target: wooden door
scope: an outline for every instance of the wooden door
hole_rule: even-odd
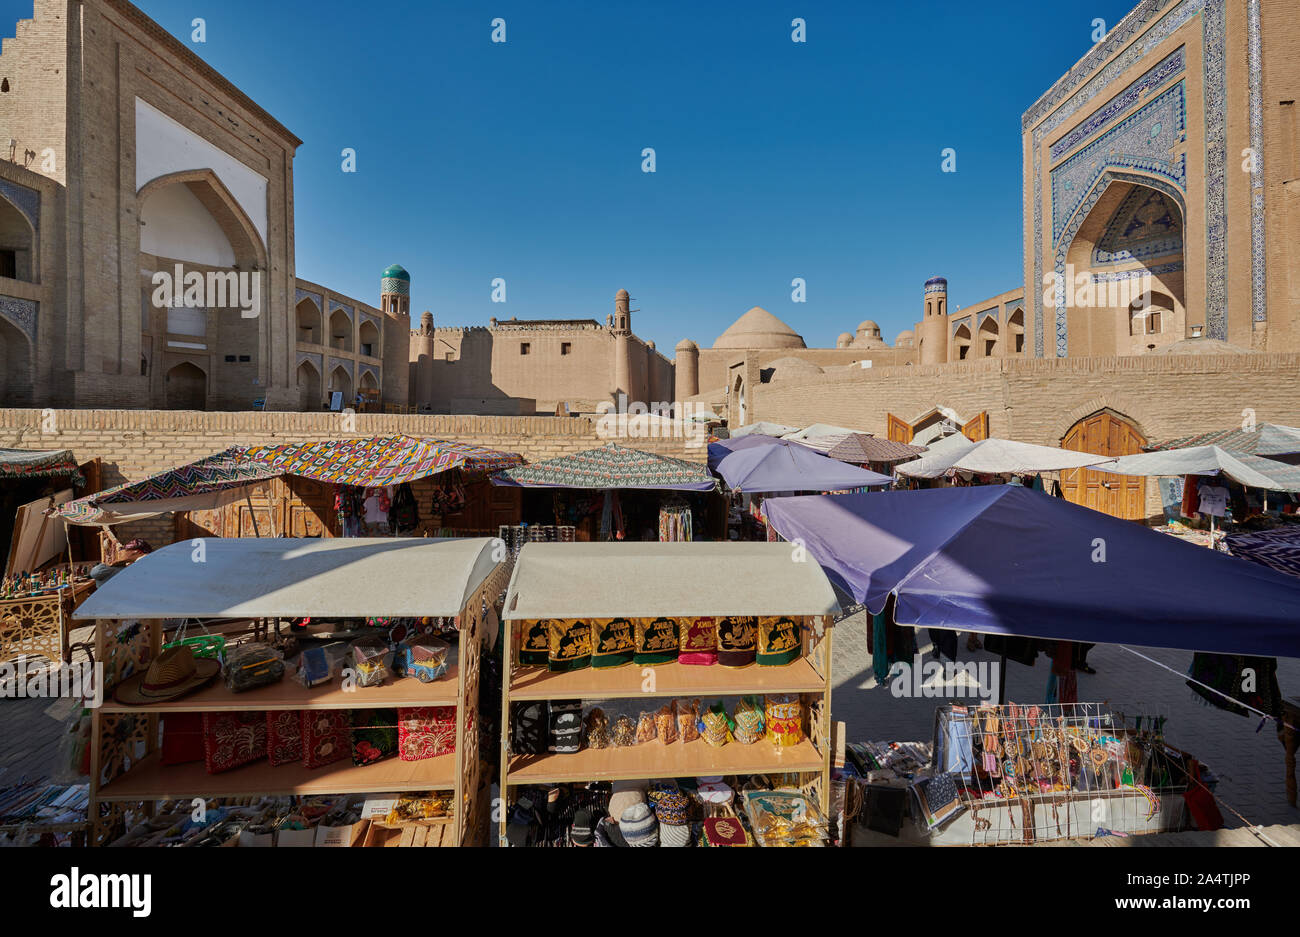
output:
[[[972,441],[980,441],[989,438],[989,417],[987,411],[984,411],[962,426],[962,431],[965,436]]]
[[[1063,494],[1068,500],[1123,519],[1138,520],[1145,518],[1146,478],[1138,476],[1121,476],[1085,468],[1062,471],[1060,478]],[[1118,456],[1141,453],[1147,441],[1131,423],[1110,411],[1100,411],[1075,424],[1061,441],[1062,448],[1101,455]]]
[[[887,414],[887,438],[891,441],[910,443],[913,437],[913,427],[904,420],[892,414]]]

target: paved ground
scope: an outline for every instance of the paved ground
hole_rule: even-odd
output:
[[[1182,679],[1115,646],[1099,645],[1090,652],[1089,661],[1099,672],[1095,675],[1079,674],[1079,699],[1088,702],[1108,702],[1114,710],[1167,716],[1166,735],[1171,743],[1196,755],[1221,777],[1217,792],[1228,826],[1243,826],[1242,816],[1252,824],[1300,824],[1300,811],[1286,804],[1283,751],[1270,724],[1257,733],[1258,719],[1245,719],[1199,703]],[[921,740],[931,738],[935,707],[944,701],[938,698],[896,698],[874,680],[863,615],[840,622],[835,635],[833,715],[847,724],[849,740]],[[70,706],[68,701],[1,699],[0,704],[0,787],[21,778],[55,775],[60,769],[60,743]],[[1034,668],[1008,663],[1007,699],[1033,704],[1044,700],[1048,669],[1042,656]],[[1184,674],[1190,662],[1191,652],[1134,648]],[[1278,676],[1285,694],[1300,693],[1300,660],[1282,659]],[[963,659],[995,663],[995,657],[983,652],[963,653]],[[73,640],[83,640],[83,630],[76,632]]]
[[[1228,826],[1245,825],[1230,807],[1252,824],[1300,824],[1300,810],[1286,804],[1283,750],[1271,722],[1257,733],[1258,719],[1241,717],[1201,704],[1181,678],[1112,645],[1098,645],[1089,652],[1088,661],[1099,673],[1078,675],[1080,702],[1108,702],[1114,711],[1166,716],[1165,733],[1169,743],[1195,755],[1221,778],[1216,793]],[[833,718],[846,722],[848,740],[928,740],[932,737],[935,706],[944,703],[942,699],[894,698],[888,687],[875,684],[863,615],[842,621],[835,632]],[[1008,663],[1007,701],[1043,703],[1048,679],[1048,664],[1041,654],[1035,667]],[[1191,652],[1137,647],[1132,648],[1184,675],[1191,662]],[[1300,693],[1300,659],[1280,659],[1279,681],[1285,696]],[[966,653],[964,635],[959,642],[962,660],[995,663],[996,658],[984,652]],[[922,650],[929,650],[924,630],[921,634]]]

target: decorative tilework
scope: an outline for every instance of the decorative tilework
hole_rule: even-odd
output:
[[[299,352],[296,359],[295,367],[299,366],[305,361],[309,362],[314,365],[318,374],[322,372],[322,355],[316,353],[304,352]]]
[[[976,318],[976,326],[982,326],[985,320],[991,317],[996,320],[998,315],[998,307],[993,308],[977,313]]]
[[[1252,322],[1263,322],[1267,320],[1265,199],[1263,165],[1262,70],[1260,0],[1248,0],[1248,47],[1250,134],[1255,161],[1251,178],[1252,214]]]
[[[304,298],[308,298],[314,301],[318,309],[323,309],[323,300],[321,295],[301,288],[296,289],[295,305],[301,302]]]
[[[1168,273],[1178,272],[1184,269],[1184,263],[1180,261],[1158,265],[1153,267],[1124,271],[1097,273],[1092,274],[1092,283],[1116,282],[1149,276],[1157,276]]]
[[[40,232],[40,192],[5,179],[0,179],[0,195],[2,195],[23,213],[31,225],[38,240]]]
[[[38,305],[35,301],[7,296],[0,296],[0,315],[16,326],[35,346],[38,314]]]
[[[395,294],[403,296],[409,295],[410,285],[409,281],[398,278],[381,278],[380,294]]]
[[[1062,231],[1091,191],[1096,180],[1108,169],[1124,169],[1139,170],[1171,181],[1183,190],[1186,185],[1186,153],[1171,153],[1185,138],[1186,107],[1184,81],[1174,85],[1050,171],[1053,213],[1053,243],[1058,246]]]
[[[1109,221],[1092,254],[1093,265],[1118,264],[1179,253],[1183,250],[1182,217],[1177,204],[1162,192],[1144,188],[1134,188],[1124,199]]]
[[[361,369],[361,375],[362,379],[368,373],[375,382],[375,388],[379,387],[379,379],[377,374],[373,368],[368,366]],[[359,382],[358,387],[361,386]]]
[[[336,300],[330,302],[330,312],[332,313],[340,310],[344,311],[350,320],[354,318],[353,308]]]
[[[1039,292],[1044,282],[1042,237],[1042,143],[1045,138],[1103,91],[1111,82],[1202,10],[1207,0],[1143,0],[1080,63],[1061,79],[1025,113],[1022,128],[1033,128],[1032,141],[1033,182],[1032,193],[1034,279],[1029,292],[1035,326],[1034,351],[1036,357],[1044,356],[1044,307]],[[1109,63],[1099,68],[1111,56]],[[1208,0],[1221,3],[1226,0]]]
[[[969,316],[966,316],[961,318],[952,320],[951,323],[952,334],[955,335],[959,328],[963,326],[967,326],[968,332],[971,327],[971,320]]]
[[[348,375],[350,380],[354,375],[354,362],[348,359],[331,359],[328,363],[329,373],[333,373],[336,368],[342,367]]]
[[[1226,126],[1226,0],[1208,0],[1203,13],[1205,92],[1204,96],[1206,163],[1205,215],[1207,220],[1206,247],[1206,315],[1207,337],[1227,341],[1227,260],[1226,169],[1227,165]]]
[[[1185,71],[1185,47],[1180,47],[1122,91],[1058,141],[1050,148],[1050,160],[1056,161],[1104,127],[1139,103],[1142,97]]]

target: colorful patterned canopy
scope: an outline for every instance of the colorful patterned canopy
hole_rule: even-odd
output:
[[[596,489],[664,489],[688,491],[712,491],[717,484],[704,465],[624,447],[611,443],[603,447],[501,472],[492,477],[493,484],[501,486]]]
[[[1232,554],[1272,568],[1281,572],[1300,577],[1300,524],[1293,524],[1283,528],[1240,534],[1229,535],[1226,539],[1227,545]]]
[[[171,469],[136,482],[128,482],[59,506],[54,513],[75,524],[93,524],[116,523],[142,512],[147,514],[179,509],[176,503],[178,499],[187,499],[236,487],[252,482],[276,477],[281,473],[261,463],[248,460],[244,447],[235,446],[188,464]],[[154,511],[147,511],[152,504]]]
[[[40,451],[0,448],[0,479],[28,479],[70,476],[69,483],[76,487],[85,483],[71,450]]]
[[[400,436],[337,440],[277,446],[260,446],[246,449],[246,459],[269,466],[278,474],[293,474],[329,483],[362,486],[378,486],[407,482],[456,468],[474,471],[493,471],[523,464],[520,454],[504,452],[446,440]]]

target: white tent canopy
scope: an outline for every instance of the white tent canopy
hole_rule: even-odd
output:
[[[954,435],[932,444],[927,452],[918,459],[898,465],[895,470],[899,474],[913,477],[932,478],[941,476],[949,469],[989,474],[1018,473],[1030,474],[1089,466],[1112,461],[1113,457],[1080,452],[996,438],[991,438],[973,442],[963,436]]]
[[[1260,424],[1259,429],[1260,442],[1255,450],[1255,454],[1264,456],[1300,454],[1300,428],[1289,427],[1276,424]]]
[[[773,422],[762,421],[749,424],[730,430],[730,438],[740,438],[752,434],[766,435],[780,438],[787,433],[798,432],[798,427],[790,426]]]
[[[1295,467],[1254,456],[1232,453],[1217,446],[1201,446],[1181,449],[1165,450],[1121,457],[1104,466],[1097,466],[1099,470],[1123,475],[1148,476],[1214,475],[1220,472],[1242,485],[1265,490],[1300,491],[1300,479]]]
[[[489,538],[449,539],[422,538],[209,538],[175,543],[142,557],[99,587],[73,614],[78,619],[220,618],[326,616],[458,616],[467,601],[497,565],[493,557],[495,541]]]
[[[510,620],[553,618],[674,617],[737,615],[827,615],[839,611],[832,587],[820,566],[808,555],[799,556],[794,544],[774,543],[655,542],[607,543],[528,543],[521,549],[509,587],[503,617]]]

